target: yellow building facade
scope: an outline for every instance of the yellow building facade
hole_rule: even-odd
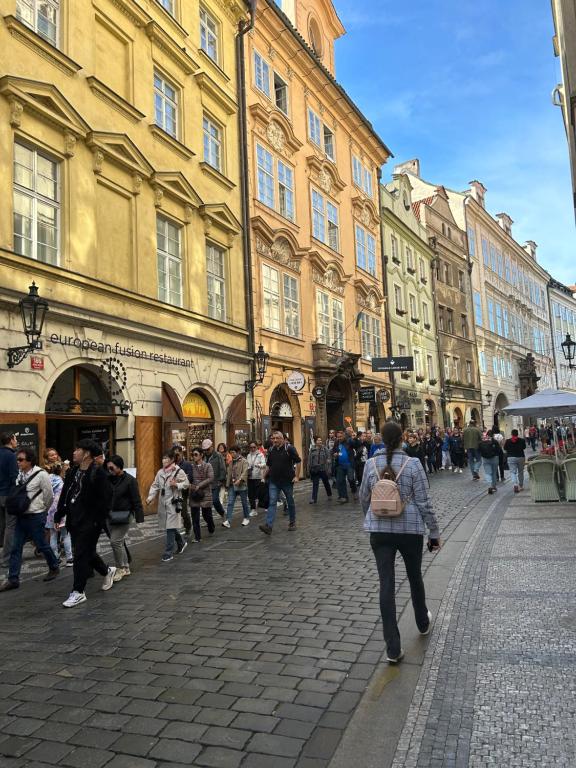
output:
[[[414,357],[414,371],[393,373],[394,405],[403,428],[429,428],[435,425],[443,425],[435,304],[433,292],[433,269],[434,253],[428,242],[427,230],[413,211],[411,178],[406,174],[395,174],[392,182],[382,188],[382,210],[385,258],[387,269],[387,294],[389,298],[390,355]]]
[[[345,32],[331,2],[317,0],[276,3],[266,0],[258,5],[255,27],[247,39],[246,62],[248,131],[250,230],[256,336],[270,356],[266,378],[254,391],[254,419],[257,434],[265,439],[273,428],[281,429],[305,455],[313,433],[326,437],[327,430],[349,425],[359,430],[378,426],[385,418],[384,403],[390,400],[388,376],[372,373],[371,358],[386,355],[379,202],[379,169],[391,153],[334,78],[334,41]]]
[[[159,464],[161,447],[177,442],[189,446],[207,435],[223,440],[231,402],[250,375],[250,354],[245,306],[238,120],[236,38],[240,21],[247,18],[247,5],[234,0],[197,2],[177,0],[76,0],[72,2],[13,0],[4,3],[0,29],[0,197],[4,214],[0,219],[1,425],[11,425],[40,449],[51,443],[69,458],[74,439],[91,435],[123,455],[128,466],[135,466],[143,488]],[[24,344],[17,303],[33,279],[50,306],[43,334],[43,348],[10,370],[6,364],[6,348]]]

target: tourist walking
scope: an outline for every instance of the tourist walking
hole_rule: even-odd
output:
[[[347,482],[349,482],[354,498],[356,498],[355,469],[354,470],[355,454],[348,437],[346,437],[343,430],[337,430],[337,439],[332,451],[336,482],[338,494],[338,502],[342,504],[349,501]]]
[[[309,452],[307,469],[312,481],[312,491],[310,504],[317,504],[318,492],[320,481],[322,481],[324,487],[328,498],[332,499],[332,491],[329,480],[328,473],[331,462],[331,455],[329,449],[323,445],[322,437],[315,437],[314,441],[314,445]]]
[[[286,499],[289,517],[288,531],[296,531],[296,513],[293,488],[294,483],[298,483],[301,459],[293,445],[286,445],[282,432],[274,431],[271,436],[272,444],[268,452],[266,474],[269,481],[269,505],[265,523],[259,526],[260,530],[269,536],[272,532],[276,514],[279,494],[283,493]]]
[[[454,429],[450,439],[450,455],[454,473],[462,473],[465,459],[465,452],[463,439],[459,429]]]
[[[401,448],[402,440],[401,426],[395,422],[387,422],[382,429],[382,435],[387,451],[367,461],[360,493],[361,505],[365,515],[364,530],[370,533],[370,542],[376,562],[380,584],[380,607],[388,661],[392,664],[398,663],[404,656],[397,622],[395,594],[395,562],[397,553],[401,553],[409,580],[412,602],[417,628],[422,635],[427,635],[431,628],[432,614],[427,608],[425,590],[421,568],[424,538],[427,528],[429,532],[428,547],[433,552],[441,547],[439,526],[432,507],[426,473],[418,457],[409,458]],[[398,517],[381,517],[372,508],[372,492],[377,483],[385,478],[396,482],[403,510]]]
[[[174,445],[173,448],[175,456],[175,462],[186,474],[190,483],[192,483],[192,463],[188,461],[184,458],[184,453],[183,448],[179,445]],[[182,519],[186,536],[190,536],[192,529],[192,523],[188,505],[188,488],[182,490]]]
[[[265,472],[266,464],[266,459],[265,454],[261,453],[256,442],[252,440],[249,445],[249,452],[246,457],[248,465],[248,478],[247,482],[250,513],[251,518],[258,515],[257,508],[259,488]]]
[[[50,581],[56,578],[59,573],[59,561],[52,551],[45,535],[47,512],[53,500],[52,484],[47,472],[38,466],[36,454],[30,448],[22,448],[17,451],[16,459],[19,471],[15,486],[7,497],[6,502],[7,514],[14,515],[15,521],[7,580],[0,586],[0,592],[19,588],[23,549],[27,540],[31,539],[37,550],[46,560],[49,569],[43,580]]]
[[[15,517],[6,513],[6,498],[12,491],[15,486],[18,475],[18,464],[16,458],[17,441],[14,432],[5,432],[0,435],[0,545],[2,552],[0,565],[3,569],[8,567],[15,523]]]
[[[195,543],[200,543],[201,539],[200,515],[202,511],[202,516],[207,526],[209,535],[214,535],[215,527],[212,512],[212,484],[214,476],[212,465],[205,460],[201,447],[192,450],[192,459],[191,482],[189,490],[190,509],[191,513],[194,538]]]
[[[250,521],[250,511],[248,503],[248,461],[243,457],[239,446],[235,445],[230,448],[231,462],[228,464],[226,485],[228,493],[227,516],[221,526],[230,529],[236,497],[239,496],[241,500],[243,515],[242,526],[247,526]]]
[[[66,567],[73,567],[73,558],[71,540],[70,534],[65,527],[55,528],[54,517],[63,486],[64,482],[62,476],[63,470],[61,462],[53,464],[49,464],[44,467],[48,473],[51,482],[53,493],[53,500],[48,510],[45,528],[46,528],[46,536],[52,551],[60,563],[60,546],[63,546],[66,562]]]
[[[203,440],[201,447],[207,462],[211,465],[213,472],[213,477],[211,487],[212,505],[221,518],[225,518],[225,511],[220,496],[220,492],[224,490],[225,486],[227,472],[224,456],[219,452],[214,450],[213,441],[207,438]]]
[[[454,469],[452,465],[450,453],[450,430],[446,430],[441,433],[442,445],[442,463],[440,469],[443,470],[449,471]]]
[[[525,438],[521,438],[517,429],[511,430],[511,438],[507,439],[504,444],[504,450],[507,456],[508,465],[510,470],[515,493],[519,493],[524,488],[524,474],[525,458],[526,442]]]
[[[482,461],[479,450],[479,445],[482,438],[482,432],[477,426],[473,418],[464,430],[463,435],[464,450],[466,451],[468,463],[472,476],[473,480],[480,480],[479,470]]]
[[[108,478],[113,490],[111,508],[108,518],[108,527],[111,545],[116,567],[114,582],[118,582],[123,578],[131,575],[126,539],[130,526],[134,523],[144,523],[144,512],[138,484],[135,478],[124,470],[124,459],[118,455],[113,455],[107,460]]]
[[[161,562],[169,562],[173,560],[174,554],[180,554],[187,548],[187,543],[181,534],[183,501],[182,491],[189,488],[190,483],[186,474],[175,462],[176,456],[174,450],[163,453],[162,466],[157,473],[149,491],[146,501],[147,506],[158,496],[158,529],[166,531],[166,546]]]
[[[112,500],[112,489],[106,472],[95,462],[95,458],[102,454],[102,448],[90,438],[77,441],[72,456],[74,464],[66,474],[54,519],[56,529],[65,528],[70,532],[74,557],[73,572],[73,590],[63,605],[70,608],[86,601],[85,589],[88,577],[94,570],[104,577],[102,588],[105,592],[112,587],[116,568],[108,566],[97,553],[97,546],[100,535],[106,523]]]
[[[494,437],[492,431],[488,430],[479,445],[479,450],[482,457],[484,469],[487,481],[489,485],[488,493],[493,494],[497,489],[499,462],[499,458],[501,451],[498,441]]]

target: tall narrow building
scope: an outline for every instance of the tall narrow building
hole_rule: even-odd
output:
[[[264,381],[247,400],[258,435],[265,440],[272,429],[281,429],[305,455],[313,433],[325,437],[328,429],[349,425],[355,428],[378,427],[387,415],[384,404],[390,401],[388,376],[371,372],[371,359],[386,354],[378,189],[379,169],[391,154],[386,146],[334,76],[334,43],[345,31],[330,0],[286,0],[281,3],[265,0],[258,4],[255,28],[248,37],[246,58],[248,118],[249,193],[254,312],[257,338],[270,357]]]

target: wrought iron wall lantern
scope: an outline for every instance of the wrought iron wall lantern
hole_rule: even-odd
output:
[[[490,406],[493,398],[493,394],[489,391],[488,390],[485,394],[485,398],[487,406]]]
[[[49,308],[48,302],[39,295],[37,285],[33,282],[29,289],[29,294],[19,300],[18,305],[20,310],[24,332],[29,343],[25,346],[8,348],[7,352],[8,360],[8,367],[13,368],[21,363],[30,352],[42,349],[42,343],[40,340],[46,314]]]
[[[576,364],[574,364],[574,360],[576,355],[576,341],[573,341],[570,334],[567,333],[565,341],[560,344],[565,359],[568,363],[569,370],[576,369]]]
[[[253,391],[257,385],[262,383],[264,379],[267,370],[269,358],[269,354],[265,352],[265,351],[261,343],[258,349],[254,356],[254,360],[256,377],[257,378],[245,381],[245,392]]]

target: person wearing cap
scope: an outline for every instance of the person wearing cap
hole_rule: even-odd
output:
[[[224,458],[222,454],[214,450],[212,440],[206,439],[201,443],[201,448],[204,453],[206,462],[211,465],[213,472],[213,478],[211,484],[212,505],[218,514],[224,519],[226,513],[220,499],[220,489],[225,485],[227,472]]]
[[[101,589],[108,591],[113,585],[116,568],[108,566],[97,553],[97,545],[101,532],[105,526],[112,501],[112,488],[105,471],[96,463],[96,458],[103,455],[102,448],[91,439],[86,438],[77,441],[73,454],[74,467],[67,472],[54,517],[54,522],[57,529],[65,526],[71,535],[74,558],[73,570],[74,578],[72,592],[63,604],[67,609],[86,601],[85,588],[89,574],[94,570],[105,578]]]

